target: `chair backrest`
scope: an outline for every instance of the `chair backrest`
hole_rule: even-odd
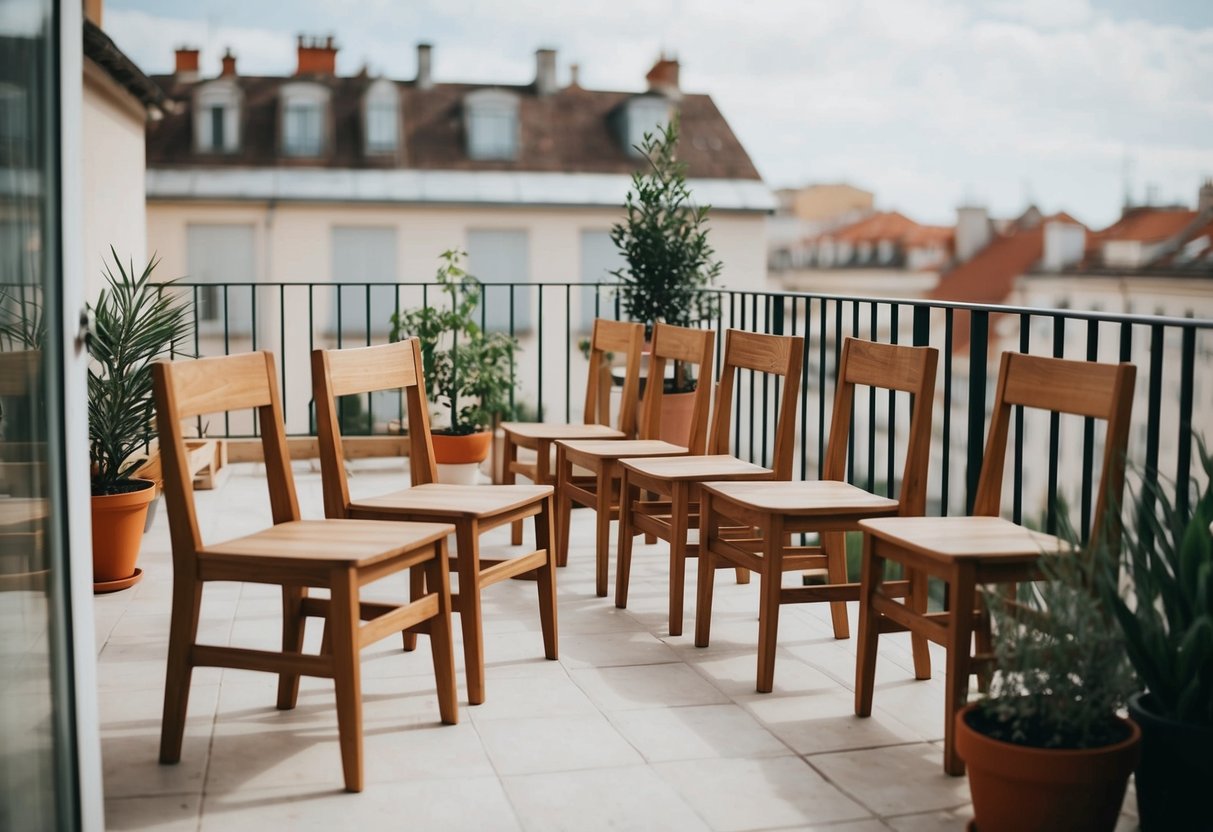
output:
[[[637,411],[640,361],[644,342],[644,324],[596,318],[594,322],[591,343],[584,414],[584,424],[611,425],[609,412],[611,380],[609,353],[623,354],[625,358],[625,374],[616,429],[631,437],[636,434]]]
[[[909,438],[901,483],[898,491],[899,513],[906,516],[921,516],[925,511],[927,475],[930,455],[931,425],[938,356],[936,348],[892,345],[851,338],[845,338],[836,381],[834,406],[823,469],[823,479],[841,481],[846,478],[847,448],[856,385],[910,393],[912,398]]]
[[[1107,422],[1101,477],[1090,532],[1093,541],[1101,533],[1104,513],[1109,504],[1119,506],[1123,494],[1125,453],[1127,445],[1137,367],[1129,363],[1109,364],[1003,352],[991,423],[973,509],[975,515],[998,516],[1001,506],[1001,495],[1012,406],[1019,406],[1100,419]]]
[[[692,416],[687,446],[691,454],[704,454],[706,445],[712,383],[713,360],[716,334],[714,330],[688,328],[656,323],[654,329],[647,380],[642,406],[640,439],[660,439],[665,370],[667,362],[674,361],[676,367],[680,364],[691,364],[697,367],[697,383],[692,406]]]
[[[782,376],[783,382],[775,431],[775,441],[771,466],[777,479],[788,480],[791,475],[797,399],[800,387],[804,345],[803,337],[753,333],[730,328],[725,334],[725,347],[719,385],[713,409],[712,425],[707,454],[728,454],[733,398],[738,375],[742,369]]]
[[[164,493],[168,510],[175,571],[192,569],[194,557],[201,544],[194,504],[192,479],[182,425],[182,421],[202,415],[239,410],[257,409],[273,522],[277,524],[300,519],[300,515],[287,446],[274,357],[267,351],[218,357],[156,362],[152,367]]]
[[[312,354],[313,396],[316,408],[325,511],[327,518],[347,517],[350,500],[344,461],[344,453],[337,409],[339,397],[388,390],[401,390],[405,396],[409,435],[410,476],[413,486],[435,482],[437,476],[424,383],[420,339],[413,337],[397,342],[367,347],[333,350],[315,349]]]

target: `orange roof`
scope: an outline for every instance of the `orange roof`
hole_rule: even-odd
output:
[[[1151,242],[1155,242],[1167,239],[1183,231],[1197,217],[1197,212],[1187,209],[1142,207],[1131,209],[1119,220],[1111,226],[1097,233],[1098,241],[1103,242],[1115,240]]]
[[[916,223],[898,212],[878,212],[856,222],[822,236],[831,237],[836,240],[854,243],[865,242],[875,243],[884,240],[899,240],[911,231],[919,227]]]
[[[909,248],[935,246],[949,246],[954,242],[955,232],[954,227],[918,225],[906,233],[903,238],[904,245]]]

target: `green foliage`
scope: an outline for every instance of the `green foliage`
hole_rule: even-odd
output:
[[[985,593],[994,629],[994,648],[997,668],[988,696],[982,700],[980,730],[1002,741],[1047,748],[1092,748],[1123,740],[1123,729],[1114,716],[1135,688],[1121,632],[1113,625],[1096,589],[1097,578],[1107,570],[1107,550],[1078,550],[1074,533],[1067,525],[1060,535],[1076,549],[1064,555],[1043,557],[1040,564],[1046,580],[1025,586],[1022,601],[1013,601],[993,592]]]
[[[611,238],[624,257],[628,265],[611,273],[618,278],[622,307],[630,319],[645,323],[647,335],[651,335],[653,324],[659,321],[684,327],[716,315],[716,296],[703,291],[714,284],[723,264],[713,259],[715,253],[708,242],[708,214],[711,206],[694,206],[686,179],[686,165],[675,158],[679,127],[677,116],[655,135],[646,132],[639,149],[648,162],[647,169],[635,171],[625,204],[626,220],[612,227]]]
[[[134,466],[132,458],[154,437],[151,363],[177,352],[191,330],[191,308],[165,289],[166,284],[155,284],[150,280],[157,261],[154,257],[137,278],[132,263],[127,271],[111,246],[116,274],[107,265],[104,272],[106,283],[92,309],[96,324],[88,345],[91,359],[88,376],[89,436],[93,494],[107,494],[128,490],[125,484]]]
[[[1213,461],[1203,441],[1197,441],[1205,479],[1204,489],[1187,512],[1179,510],[1160,486],[1146,483],[1136,506],[1137,528],[1126,532],[1122,545],[1122,565],[1129,580],[1128,599],[1122,595],[1117,572],[1112,569],[1103,585],[1106,601],[1123,630],[1129,657],[1159,716],[1190,725],[1213,729],[1213,518]]]
[[[449,249],[441,255],[436,280],[450,300],[446,304],[396,312],[391,317],[393,342],[413,335],[420,338],[427,397],[430,402],[449,410],[449,432],[459,436],[490,428],[496,418],[507,418],[511,412],[509,397],[513,384],[516,339],[501,333],[485,333],[475,319],[474,313],[482,297],[481,283],[459,265],[465,253]]]

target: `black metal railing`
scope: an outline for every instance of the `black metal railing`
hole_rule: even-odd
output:
[[[1006,349],[1078,359],[1134,362],[1138,372],[1129,455],[1134,480],[1174,479],[1180,506],[1187,504],[1194,432],[1213,439],[1213,320],[886,298],[849,297],[810,293],[712,290],[718,301],[716,317],[699,325],[717,329],[719,360],[727,327],[804,337],[804,357],[798,413],[795,476],[812,479],[821,473],[832,410],[834,374],[845,336],[937,347],[941,352],[928,491],[934,513],[962,513],[972,506],[999,357]],[[176,290],[191,295],[199,314],[191,347],[200,356],[269,348],[277,353],[289,434],[314,433],[308,355],[316,347],[347,347],[387,341],[392,311],[441,300],[434,283],[277,283],[175,284]],[[619,300],[610,284],[547,283],[543,284],[484,284],[481,325],[515,334],[520,344],[510,402],[526,417],[554,421],[579,421],[586,366],[578,346],[595,316],[620,318]],[[1078,507],[1077,528],[1088,529],[1103,440],[1092,419],[1027,414],[1017,408],[1004,500],[1013,519],[1056,529],[1058,498]],[[847,456],[850,481],[888,494],[899,477],[910,410],[906,395],[871,391],[855,400]],[[769,464],[780,383],[748,372],[736,391],[731,441],[735,454]],[[347,430],[381,431],[402,416],[399,400],[368,398],[353,410]],[[210,435],[235,437],[255,434],[252,416],[207,426]]]

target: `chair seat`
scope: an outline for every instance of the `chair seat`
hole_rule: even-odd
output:
[[[1034,531],[998,517],[926,517],[898,517],[863,520],[858,524],[865,532],[936,561],[995,559],[1003,563],[1029,562],[1044,554],[1056,554],[1072,550],[1069,544],[1052,535]]]
[[[271,560],[280,565],[295,561],[311,565],[325,563],[368,566],[445,538],[454,531],[454,526],[442,523],[392,524],[369,520],[326,519],[285,522],[252,534],[204,547],[197,552],[200,559],[254,558]]]
[[[754,481],[704,483],[703,490],[752,510],[804,517],[858,514],[869,516],[883,512],[897,513],[898,501],[879,496],[845,482],[824,480],[793,482]]]
[[[603,439],[624,438],[625,434],[621,431],[599,424],[560,424],[517,422],[506,422],[501,425],[502,429],[521,439],[536,440],[583,439]]]
[[[640,474],[658,479],[704,482],[714,480],[725,480],[737,478],[760,478],[773,476],[773,470],[727,455],[688,455],[684,456],[647,458],[622,461],[623,467]]]
[[[570,459],[575,461],[581,459],[613,460],[627,458],[660,457],[686,455],[688,448],[659,440],[635,440],[620,439],[616,440],[582,440],[560,441],[558,444],[565,449]]]
[[[484,518],[516,510],[542,501],[553,493],[553,487],[546,485],[456,485],[429,483],[381,495],[350,501],[350,511],[354,513],[361,511],[380,513],[423,514],[438,517],[465,518]]]

